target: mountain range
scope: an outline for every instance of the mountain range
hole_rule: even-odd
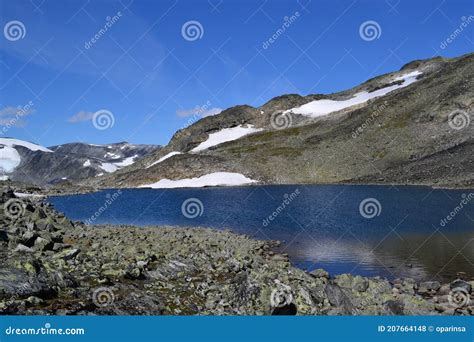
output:
[[[229,108],[216,115],[205,117],[191,125],[177,131],[166,146],[132,145],[126,143],[98,146],[83,144],[69,144],[52,147],[47,151],[15,146],[22,160],[11,173],[5,172],[10,178],[38,183],[53,183],[63,179],[94,187],[153,187],[158,188],[221,185],[310,183],[315,184],[349,183],[414,184],[447,187],[474,185],[474,126],[471,122],[474,109],[474,54],[449,59],[440,57],[408,63],[398,71],[378,76],[348,90],[331,94],[316,94],[304,96],[293,94],[276,97],[259,107],[241,105]],[[1,152],[13,148],[0,139]]]
[[[82,143],[71,143],[49,147],[48,148],[28,142],[11,138],[0,138],[0,179],[4,180],[9,179],[15,181],[38,185],[64,185],[73,184],[86,179],[98,177],[114,172],[133,163],[137,160],[161,148],[160,146],[146,145],[134,145],[124,142],[105,145],[97,145]]]

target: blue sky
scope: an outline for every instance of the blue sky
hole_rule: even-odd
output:
[[[474,51],[474,17],[474,4],[472,0],[432,1],[414,0],[268,1],[236,1],[208,0],[199,1],[103,0],[94,1],[26,0],[9,1],[1,0],[0,25],[4,29],[0,41],[0,114],[1,134],[31,141],[47,146],[75,141],[83,141],[97,144],[124,141],[139,143],[166,144],[176,130],[193,122],[201,115],[239,104],[261,105],[273,97],[287,93],[330,93],[348,88],[376,75],[396,70],[411,60],[429,58],[437,55],[453,57]],[[92,119],[93,113],[105,109],[113,115],[114,125],[105,129],[97,129]],[[360,34],[361,24],[375,21],[375,36]],[[190,21],[197,22],[197,36],[182,31],[184,25]],[[18,20],[22,25],[19,36],[9,30]],[[462,26],[463,20],[467,25],[447,44],[446,39]],[[18,106],[28,108],[18,114]]]

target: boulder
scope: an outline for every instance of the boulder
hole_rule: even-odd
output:
[[[352,287],[353,290],[359,292],[364,292],[368,289],[369,285],[369,282],[367,278],[359,276],[357,276],[353,278]]]
[[[33,249],[26,246],[22,244],[18,244],[14,250],[13,249],[13,253],[33,253],[34,251]]]
[[[353,312],[353,307],[352,303],[350,299],[344,291],[337,285],[331,284],[327,284],[324,290],[328,300],[331,305],[342,309],[343,314],[349,314]]]
[[[329,277],[329,273],[323,269],[315,269],[309,273],[310,275],[316,278],[324,278],[328,279]]]
[[[80,249],[72,248],[68,248],[70,249],[66,249],[54,255],[54,258],[60,258],[65,260],[69,260],[74,258],[80,253]]]
[[[404,306],[405,306],[403,302],[399,300],[388,300],[383,304],[383,308],[386,314],[391,315],[404,315]]]
[[[26,297],[34,296],[42,298],[48,298],[54,295],[55,291],[43,281],[40,281],[38,277],[30,277],[27,272],[18,269],[10,268],[6,269],[0,269],[0,298],[23,297],[28,298]]]
[[[456,280],[450,283],[450,289],[462,288],[463,289],[469,293],[470,293],[472,289],[471,284],[465,281],[460,279],[456,279]]]
[[[42,251],[51,250],[53,247],[53,242],[48,240],[38,236],[34,243],[33,249],[37,251]]]
[[[349,274],[342,274],[335,277],[334,282],[339,286],[345,288],[352,288],[353,276]]]
[[[23,235],[22,235],[20,240],[22,244],[28,247],[32,247],[33,246],[35,241],[38,236],[38,234],[34,231],[27,230]]]
[[[71,245],[70,244],[62,243],[55,242],[53,245],[52,250],[57,252],[58,251],[71,247]]]
[[[422,282],[418,285],[418,289],[417,292],[421,294],[433,294],[440,289],[441,285],[438,281],[428,281],[424,282]]]
[[[393,281],[394,287],[398,289],[402,293],[415,294],[416,282],[414,279],[410,278],[399,278]]]

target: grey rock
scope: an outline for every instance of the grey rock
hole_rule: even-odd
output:
[[[359,276],[355,276],[352,283],[352,289],[355,291],[360,292],[364,292],[368,289],[369,285],[369,282],[367,278]]]
[[[400,278],[402,279],[398,279],[394,280],[394,286],[398,289],[403,293],[415,294],[416,282],[414,279],[410,278]]]
[[[34,231],[27,230],[22,236],[20,242],[21,240],[22,244],[28,247],[32,247],[33,246],[35,241],[38,236],[38,234]]]
[[[419,284],[417,292],[420,293],[425,294],[429,293],[434,294],[441,286],[441,284],[437,281],[428,281],[426,282],[422,282]]]
[[[323,269],[316,269],[308,273],[314,277],[319,278],[329,278],[329,273]]]
[[[70,244],[62,243],[56,243],[58,242],[54,243],[52,250],[54,251],[58,251],[68,248],[72,247],[71,246]]]
[[[349,274],[340,274],[342,275],[337,275],[334,280],[335,283],[339,286],[345,288],[352,288],[353,276]]]
[[[456,280],[450,283],[450,288],[453,289],[458,288],[462,288],[466,290],[468,294],[469,293],[470,293],[472,289],[471,284],[465,281],[460,279],[456,279]]]
[[[327,284],[324,290],[330,304],[337,307],[342,309],[345,314],[350,314],[353,310],[353,306],[350,299],[347,295],[339,286],[332,284]]]
[[[13,296],[24,297],[35,296],[43,298],[49,298],[56,292],[48,286],[48,285],[37,278],[31,277],[25,272],[17,269],[0,269],[0,298],[10,298]]]
[[[403,315],[404,313],[404,308],[405,306],[403,302],[398,300],[389,300],[383,304],[383,307],[386,312],[391,315]]]
[[[18,244],[14,250],[12,251],[15,253],[34,253],[34,251],[33,249],[22,244]]]
[[[80,249],[72,248],[68,248],[70,249],[66,249],[54,255],[54,258],[60,258],[65,260],[69,260],[74,258],[80,253]]]
[[[51,250],[53,246],[53,242],[45,239],[41,237],[37,237],[34,244],[33,249],[38,251],[42,251]]]

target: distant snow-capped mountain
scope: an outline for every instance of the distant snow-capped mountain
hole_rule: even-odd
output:
[[[157,145],[136,145],[125,142],[103,145],[99,145],[80,143],[70,143],[47,148],[33,143],[11,138],[0,138],[0,180],[9,179],[34,184],[43,185],[67,181],[76,182],[88,178],[99,177],[116,171],[126,166],[130,166],[139,159],[160,149]]]

